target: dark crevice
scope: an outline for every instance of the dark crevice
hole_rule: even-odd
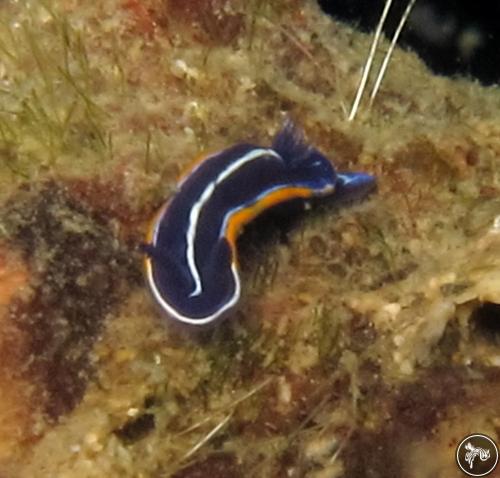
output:
[[[500,343],[500,304],[496,304],[491,302],[484,302],[474,311],[471,318],[475,332],[480,336],[494,343]]]
[[[497,53],[500,43],[500,37],[498,25],[498,16],[500,12],[500,3],[483,0],[472,2],[465,0],[419,0],[415,5],[398,42],[400,46],[414,50],[427,65],[437,74],[451,76],[471,76],[486,85],[498,84],[500,78],[500,64]],[[365,32],[373,32],[379,20],[386,0],[319,0],[320,7],[327,13],[340,20],[351,24]],[[384,32],[387,38],[391,38],[409,1],[410,0],[395,0],[390,9],[384,28]]]
[[[146,413],[134,418],[129,421],[120,428],[115,431],[116,436],[126,444],[131,444],[147,436],[155,427],[155,416],[150,413]]]

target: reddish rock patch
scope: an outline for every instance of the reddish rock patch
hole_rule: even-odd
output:
[[[27,300],[18,299],[9,306],[14,325],[26,336],[26,353],[23,369],[38,389],[36,395],[42,409],[52,420],[70,411],[82,397],[92,368],[89,359],[90,350],[101,330],[106,317],[125,295],[131,284],[136,284],[140,276],[137,258],[130,247],[118,241],[107,221],[84,207],[66,193],[66,189],[51,183],[38,190],[22,192],[9,202],[3,212],[12,245],[21,250],[30,269],[30,284],[33,292]]]

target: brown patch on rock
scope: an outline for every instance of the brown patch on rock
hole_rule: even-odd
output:
[[[66,182],[65,186],[72,197],[79,201],[83,202],[86,206],[107,219],[112,217],[124,222],[128,221],[132,215],[131,208],[123,202],[124,186],[122,178],[113,181],[109,180],[102,180],[98,177],[94,177],[89,179],[72,179]]]
[[[232,478],[244,475],[243,471],[237,462],[236,458],[233,454],[225,453],[218,454],[215,454],[201,461],[195,463],[181,470],[173,475],[173,478]]]
[[[8,249],[6,244],[0,244],[0,251],[0,462],[6,461],[19,450],[19,445],[31,437],[34,424],[34,410],[31,404],[31,397],[32,391],[28,383],[22,376],[21,371],[24,364],[27,350],[27,336],[13,322],[9,314],[8,306],[15,296],[24,289],[28,289],[28,272],[26,266],[19,256]]]
[[[250,422],[242,421],[236,426],[241,432],[254,438],[278,434],[289,434],[301,427],[306,427],[310,426],[309,420],[314,421],[314,415],[313,410],[321,403],[333,402],[339,399],[348,389],[348,382],[339,379],[332,384],[324,384],[319,370],[309,370],[307,376],[288,373],[280,377],[273,386],[266,389],[267,393],[260,398],[266,405],[262,406],[256,419]]]
[[[375,342],[377,338],[377,332],[372,322],[365,316],[359,314],[355,314],[350,323],[350,349],[356,353],[360,353]]]
[[[148,2],[137,0],[125,0],[122,5],[124,10],[130,13],[134,22],[134,28],[138,33],[150,38],[154,36],[156,25],[154,16],[154,12],[151,7],[153,6],[146,3]]]
[[[171,25],[175,22],[179,22],[186,29],[191,31],[193,38],[201,43],[206,43],[214,45],[226,45],[231,43],[238,37],[245,27],[245,23],[244,14],[235,7],[235,2],[230,2],[226,0],[165,0],[162,8],[158,10],[157,23],[162,26]]]
[[[480,188],[479,193],[481,198],[488,199],[497,199],[500,195],[500,188],[490,185],[485,185]]]
[[[144,222],[144,218],[148,218],[152,216],[154,212],[153,208],[146,211],[134,209],[127,200],[125,196],[125,181],[123,174],[119,174],[115,177],[105,180],[98,177],[91,177],[87,179],[80,179],[76,178],[65,180],[65,188],[72,199],[75,203],[80,203],[83,208],[87,211],[98,217],[103,221],[116,220],[120,223],[121,228],[121,232],[125,239],[133,238],[139,241],[138,232],[142,233],[143,228],[138,226]]]
[[[352,435],[348,446],[343,454],[343,458],[346,472],[345,475],[351,478],[400,478],[405,476],[403,472],[404,455],[401,454],[398,446],[406,442],[399,437],[394,429],[377,432],[373,432],[364,430],[357,431]]]
[[[443,154],[432,142],[425,138],[421,138],[410,143],[401,151],[395,155],[395,161],[398,166],[408,168],[416,177],[421,176],[426,179],[425,183],[429,183],[432,185],[439,183],[443,186],[443,181],[447,178],[452,179],[453,175],[456,171],[448,162],[448,157]]]
[[[9,247],[5,244],[0,243],[0,307],[6,307],[21,289],[27,286],[28,278],[28,273],[26,265],[15,251],[10,250]]]
[[[456,402],[458,397],[463,396],[463,379],[458,372],[443,368],[432,370],[428,375],[413,383],[403,384],[398,391],[395,398],[391,415],[397,426],[412,432],[412,435],[419,437],[426,436],[432,433],[433,429],[444,416],[448,407]]]
[[[437,368],[426,371],[416,382],[404,384],[398,388],[380,393],[380,388],[372,396],[377,399],[376,414],[379,418],[379,428],[359,428],[351,438],[348,446],[342,456],[345,467],[346,475],[352,478],[363,478],[369,476],[375,478],[398,478],[405,475],[404,464],[408,462],[405,457],[409,445],[419,440],[430,439],[441,421],[445,420],[450,407],[466,400],[463,369]],[[385,414],[387,419],[381,420]],[[383,415],[380,410],[386,411]]]
[[[102,328],[106,316],[125,294],[131,282],[136,283],[140,276],[132,251],[113,236],[113,232],[105,220],[92,214],[68,195],[64,188],[49,183],[40,190],[22,192],[11,200],[3,212],[11,243],[22,250],[31,270],[30,284],[33,292],[28,299],[15,301],[10,307],[10,312],[15,324],[27,338],[23,370],[37,390],[36,395],[40,407],[52,420],[70,411],[82,397],[92,368],[89,353]]]
[[[476,166],[479,162],[479,157],[478,148],[476,144],[468,138],[458,137],[445,137],[440,140],[438,151],[442,159],[455,173],[460,178],[465,178],[471,174],[472,166]]]

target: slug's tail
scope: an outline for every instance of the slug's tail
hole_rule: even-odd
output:
[[[377,184],[374,176],[364,173],[356,172],[337,173],[337,179],[335,196],[336,200],[348,202],[355,201],[365,197],[366,196],[377,189]]]

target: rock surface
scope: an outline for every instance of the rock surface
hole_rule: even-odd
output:
[[[464,80],[434,77],[411,52],[396,51],[378,97],[370,109],[364,101],[355,122],[346,120],[371,38],[326,17],[312,0],[145,0],[10,2],[0,3],[0,357],[0,476],[21,478],[174,477],[444,477],[459,476],[454,460],[455,445],[468,433],[480,431],[500,440],[500,91]],[[238,313],[215,328],[200,332],[180,328],[160,315],[141,280],[141,258],[136,249],[153,213],[172,192],[178,175],[197,155],[245,140],[266,145],[287,114],[303,127],[308,138],[343,170],[363,170],[377,175],[379,191],[364,202],[340,209],[326,201],[300,218],[260,219],[241,238],[244,299]]]

